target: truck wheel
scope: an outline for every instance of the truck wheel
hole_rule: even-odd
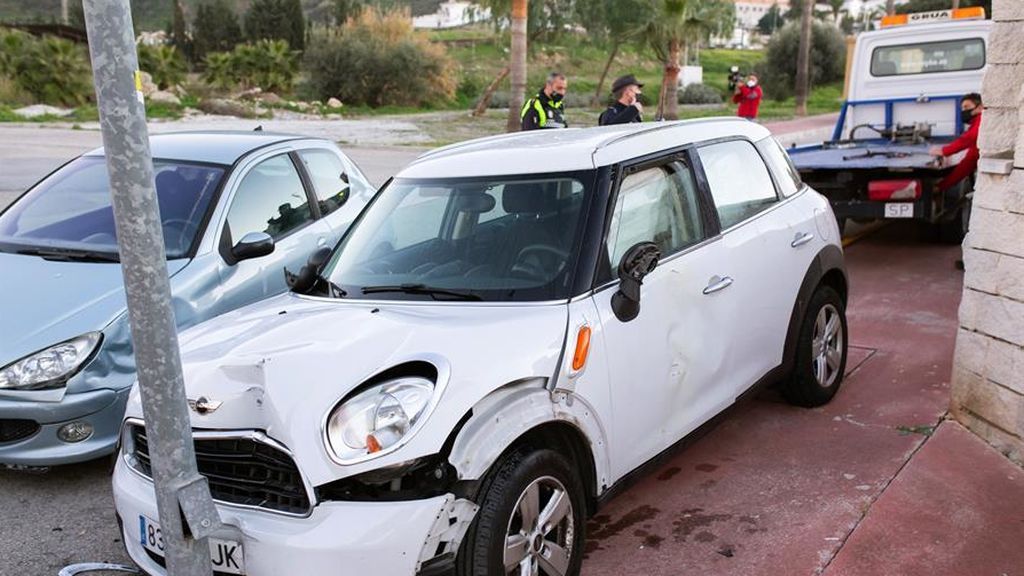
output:
[[[968,231],[972,203],[970,199],[966,199],[950,220],[939,222],[939,235],[940,239],[943,243],[954,244],[962,244],[965,237]]]
[[[484,481],[477,499],[480,509],[462,544],[457,569],[461,576],[489,576],[519,574],[555,576],[577,576],[581,569],[585,527],[585,509],[584,488],[577,472],[563,455],[551,450],[521,447],[503,457]]]
[[[794,359],[794,370],[788,381],[784,382],[781,389],[784,396],[791,404],[807,407],[814,407],[828,403],[837,392],[843,379],[847,357],[847,324],[844,304],[838,293],[830,286],[820,286],[812,296],[801,323]]]

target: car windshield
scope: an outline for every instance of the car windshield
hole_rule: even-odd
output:
[[[107,168],[103,157],[82,157],[71,162],[41,182],[0,215],[0,250],[63,259],[117,260],[117,238],[112,209]],[[225,171],[220,167],[154,160],[157,196],[167,257],[173,259],[186,257],[204,220],[212,198]]]
[[[382,191],[346,236],[323,274],[350,298],[516,301],[536,301],[568,298],[581,218],[593,180],[591,172],[483,179],[418,180],[398,179]]]

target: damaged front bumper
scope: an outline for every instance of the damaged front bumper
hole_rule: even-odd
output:
[[[213,537],[240,543],[244,552],[245,572],[248,576],[279,576],[283,574],[346,574],[410,576],[444,574],[452,571],[458,546],[477,510],[472,502],[446,494],[419,500],[379,502],[323,501],[314,505],[308,516],[297,517],[218,504],[223,527]],[[119,458],[113,476],[113,488],[117,513],[123,527],[123,538],[129,557],[149,575],[166,575],[162,560],[144,547],[139,532],[139,517],[158,519],[153,484],[128,468],[123,459]]]

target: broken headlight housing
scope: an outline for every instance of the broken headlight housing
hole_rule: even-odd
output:
[[[434,383],[428,379],[416,376],[395,378],[372,386],[341,402],[329,415],[325,427],[325,439],[328,450],[340,463],[351,463],[382,455],[396,449],[421,420],[431,402],[434,392]]]
[[[0,390],[41,390],[59,388],[65,386],[67,382],[86,362],[97,348],[102,339],[101,332],[90,332],[27,356],[0,369]]]

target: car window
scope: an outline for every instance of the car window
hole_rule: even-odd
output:
[[[107,167],[102,157],[82,157],[71,162],[42,181],[0,216],[0,245],[10,244],[22,247],[54,248],[117,255],[117,233],[114,223]],[[200,230],[224,172],[222,167],[190,164],[156,159],[153,163],[157,198],[166,252],[169,259],[186,257]]]
[[[748,141],[734,140],[705,146],[698,149],[723,230],[739,223],[766,209],[779,200],[776,191],[766,166],[752,144]]]
[[[695,185],[690,170],[679,161],[664,165],[647,169],[626,176],[620,185],[607,236],[606,248],[610,264],[614,267],[629,248],[640,242],[651,241],[658,245],[663,258],[701,240],[704,235]]]
[[[349,179],[352,175],[347,174],[347,167],[338,155],[328,150],[321,149],[302,150],[298,153],[311,179],[321,214],[326,215],[333,212],[346,203],[352,190],[350,183],[342,179],[343,174]]]
[[[774,137],[769,136],[758,142],[756,146],[769,165],[779,187],[779,191],[785,198],[791,196],[801,189],[802,183],[800,176],[788,154],[777,141]]]
[[[264,232],[277,239],[299,228],[312,221],[312,214],[307,196],[296,168],[288,156],[283,154],[261,162],[248,172],[242,180],[235,195],[227,216],[232,238],[236,242],[249,232]]]
[[[870,70],[872,76],[878,77],[976,70],[984,67],[986,58],[984,41],[980,38],[970,38],[922,43],[877,47],[872,52]]]

